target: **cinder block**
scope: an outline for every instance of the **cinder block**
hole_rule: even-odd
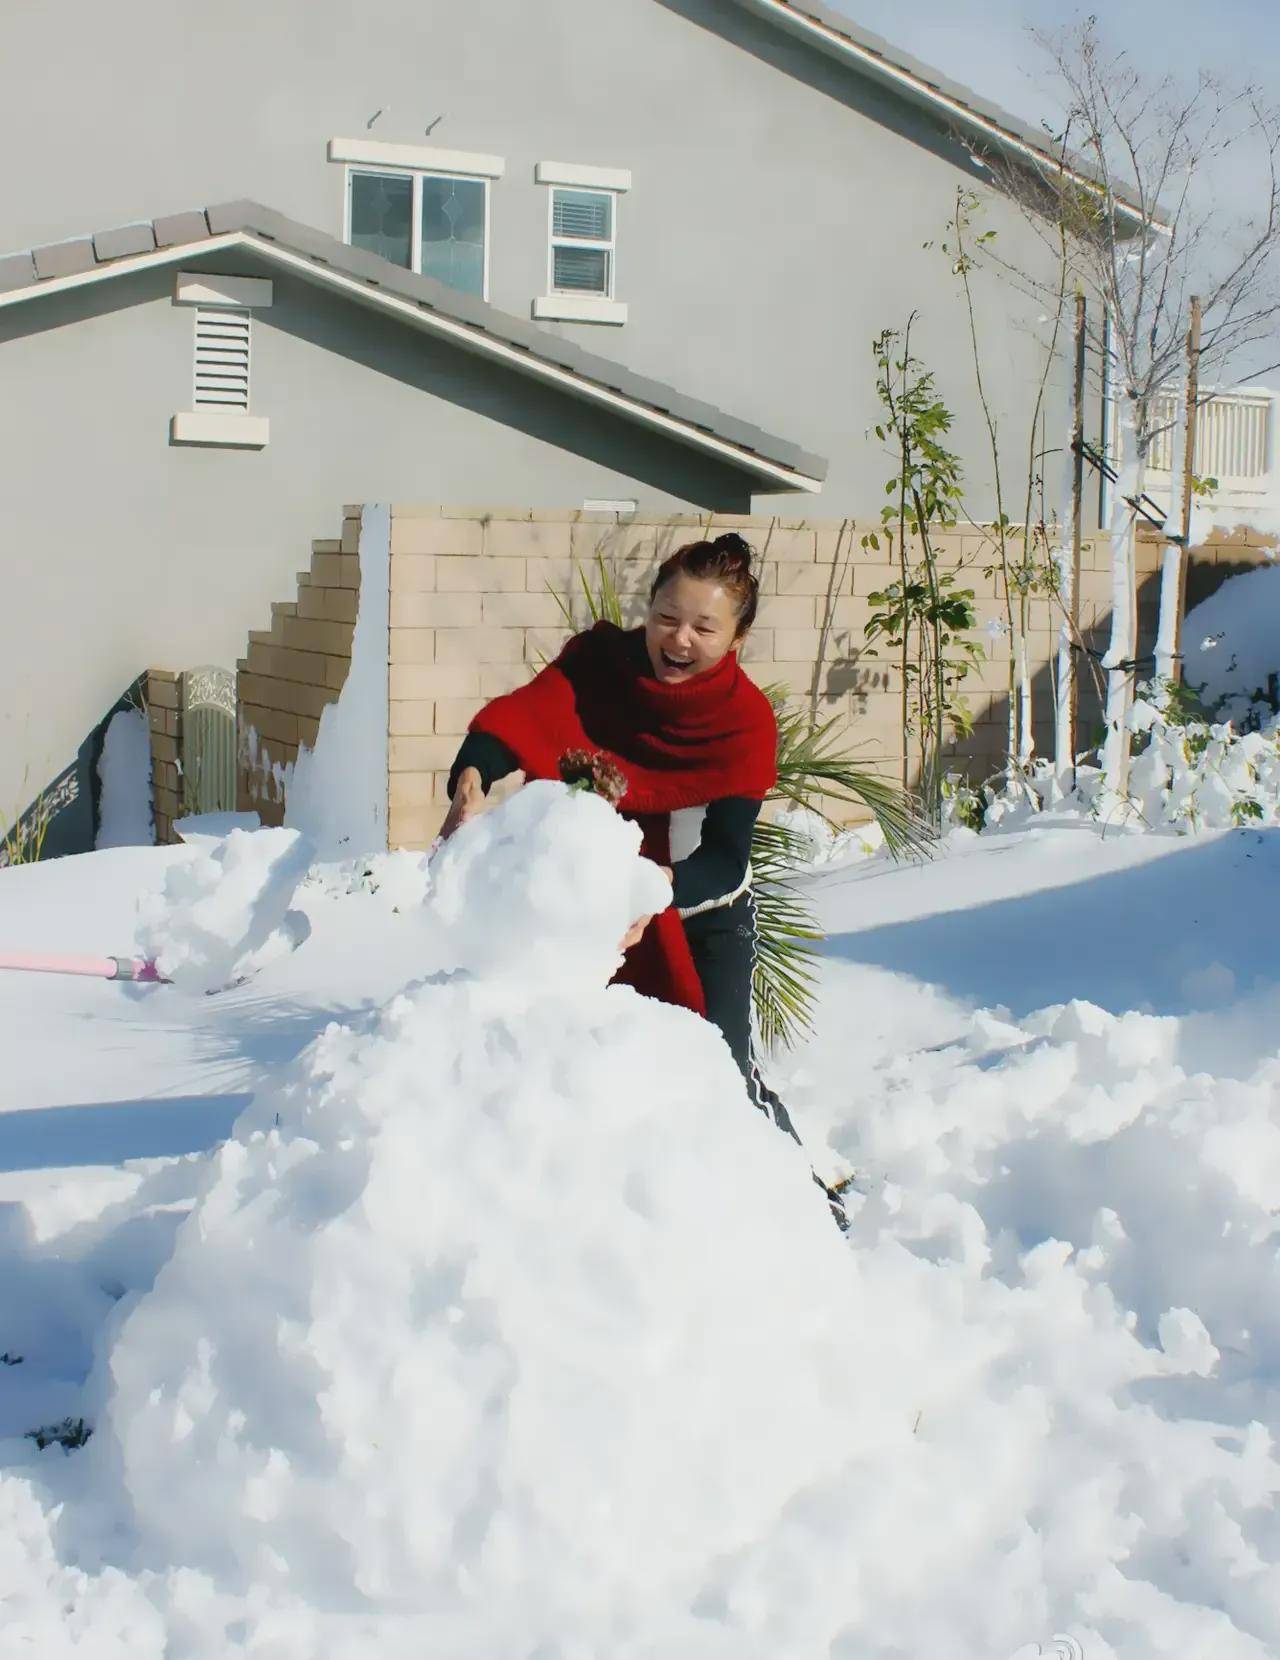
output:
[[[340,691],[344,684],[350,671],[350,656],[324,656],[323,661],[324,667],[323,684],[336,690]]]
[[[353,624],[284,615],[281,620],[283,644],[290,649],[350,657]]]
[[[571,588],[578,585],[577,568],[573,559],[568,557],[556,558],[534,557],[526,560],[526,586],[529,593],[535,594],[568,593]]]
[[[435,591],[437,582],[436,558],[432,555],[406,554],[394,554],[391,561],[390,576],[390,589],[393,602],[398,596]]]
[[[770,663],[774,658],[774,633],[771,629],[755,627],[750,632],[739,653],[741,661],[745,663]]]
[[[389,734],[395,736],[430,736],[436,729],[436,712],[438,705],[429,700],[394,700],[389,703]],[[467,704],[468,707],[474,708],[474,704]]]
[[[533,628],[524,630],[524,661],[538,670],[558,656],[571,632],[567,624],[562,623],[558,628]]]
[[[448,698],[437,700],[434,705],[434,729],[436,733],[452,737],[456,743],[460,743],[461,737],[467,730],[480,705],[478,698]],[[392,705],[393,711],[402,706]]]
[[[482,617],[485,625],[500,628],[525,627],[553,627],[564,622],[563,611],[555,596],[550,593],[525,592],[521,593],[499,592],[482,595]]]
[[[179,708],[180,701],[178,676],[172,672],[152,670],[148,674],[147,697],[149,704],[175,709]]]
[[[747,538],[762,561],[811,562],[818,557],[816,532],[807,528],[786,529],[779,525]],[[834,557],[835,538],[833,533],[826,544],[828,561]]]
[[[567,521],[526,523],[495,519],[484,526],[483,553],[492,558],[543,558],[568,559],[571,551],[571,526]]]
[[[360,586],[360,566],[357,555],[345,553],[339,556],[340,560],[339,581],[333,585],[348,589],[358,590]]]
[[[770,567],[774,580],[773,592],[781,596],[804,596],[825,597],[829,594],[837,595],[851,590],[851,572],[832,564],[781,562]]]
[[[481,629],[443,629],[436,632],[436,661],[441,664],[460,665],[472,665],[486,663],[509,663],[523,661],[523,644],[521,632],[517,630]]]
[[[479,671],[479,686],[481,697],[488,698],[502,695],[528,683],[532,676],[528,667],[524,665],[495,664],[482,666]]]
[[[402,516],[393,511],[391,534],[391,546],[393,559],[403,555],[469,557],[479,556],[483,550],[484,528],[478,520],[439,517],[431,518]]]
[[[460,744],[454,737],[447,735],[390,735],[389,740],[389,770],[394,773],[450,769]]]
[[[298,718],[298,732],[299,744],[314,749],[318,736],[319,720],[303,716]]]
[[[322,539],[312,540],[311,549],[313,556],[317,554],[338,554],[342,552],[341,539]]]
[[[525,589],[525,565],[523,559],[467,558],[442,557],[437,560],[436,580],[437,590],[442,593],[523,593]]]
[[[417,628],[393,628],[390,632],[390,661],[394,663],[415,664],[430,664],[436,661],[436,636],[434,630]]]
[[[298,617],[316,620],[325,620],[324,595],[328,592],[339,592],[343,590],[329,590],[309,584],[307,587],[300,589],[296,608]]]
[[[809,663],[816,660],[821,631],[815,628],[802,629],[774,629],[774,661],[793,663]]]
[[[392,664],[389,671],[389,694],[392,699],[427,700],[474,697],[481,695],[480,672],[478,665],[426,665]]]
[[[338,587],[342,586],[342,556],[336,551],[313,552],[311,567],[311,579],[315,585]]]
[[[361,521],[359,517],[349,517],[344,519],[340,546],[341,554],[355,556],[359,553],[359,540],[361,528]]]
[[[150,745],[153,761],[177,762],[180,758],[180,750],[177,740],[161,732],[153,732],[151,736]]]
[[[324,588],[322,592],[326,618],[331,621],[354,624],[357,619],[359,604],[359,590],[349,588]]]
[[[411,806],[388,809],[388,846],[392,849],[426,852],[437,835],[445,817],[445,811],[437,805]]]
[[[296,714],[249,704],[242,707],[241,719],[258,733],[260,738],[274,739],[282,743],[296,743],[298,739],[298,718]]]
[[[795,629],[810,628],[815,625],[816,612],[814,598],[806,596],[788,596],[784,597],[770,597],[762,600],[758,612],[758,621],[763,625],[774,628]]]
[[[474,593],[439,593],[429,596],[430,604],[424,611],[430,620],[429,625],[438,628],[479,627],[482,620],[482,594]]]
[[[388,797],[389,811],[393,816],[407,809],[430,806],[434,799],[434,773],[427,771],[400,771],[391,775],[388,780]]]

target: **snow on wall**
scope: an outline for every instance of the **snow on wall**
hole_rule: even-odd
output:
[[[99,826],[94,846],[99,849],[127,846],[151,846],[154,840],[152,820],[150,731],[146,714],[142,710],[129,708],[117,711],[108,724],[98,765],[101,792],[99,806]]]
[[[1280,671],[1280,566],[1260,566],[1229,579],[1207,599],[1187,614],[1183,630],[1184,670],[1188,685],[1201,689],[1202,700],[1210,707],[1225,698],[1241,698],[1248,702],[1257,691],[1265,691],[1269,675]]]
[[[306,834],[320,859],[340,859],[384,849],[387,844],[390,509],[385,503],[364,506],[359,545],[360,587],[350,669],[337,701],[322,712],[315,750],[301,748],[287,782],[285,824]]]

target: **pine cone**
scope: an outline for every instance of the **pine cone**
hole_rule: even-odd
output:
[[[627,781],[620,769],[602,753],[579,749],[564,752],[558,761],[561,779],[572,788],[599,795],[616,808],[627,791]]]

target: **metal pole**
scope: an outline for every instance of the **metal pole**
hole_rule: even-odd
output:
[[[1076,295],[1076,343],[1073,400],[1072,565],[1071,569],[1070,620],[1071,639],[1068,653],[1069,692],[1066,701],[1070,733],[1070,768],[1072,789],[1076,783],[1075,758],[1078,746],[1078,677],[1074,648],[1081,642],[1080,621],[1084,454],[1084,400],[1087,336],[1087,297],[1081,292]]]
[[[1199,363],[1201,350],[1202,310],[1200,297],[1193,296],[1191,300],[1191,317],[1187,342],[1188,364],[1186,404],[1181,535],[1181,555],[1174,622],[1172,676],[1173,680],[1181,680],[1183,675],[1182,644],[1182,631],[1186,605],[1187,568],[1190,555],[1190,539],[1196,459],[1196,434],[1199,400]]]

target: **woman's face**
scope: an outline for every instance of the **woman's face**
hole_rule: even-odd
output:
[[[646,647],[655,678],[667,684],[677,684],[715,667],[739,639],[737,606],[731,593],[715,578],[696,578],[680,571],[659,589],[651,602],[645,626]]]

